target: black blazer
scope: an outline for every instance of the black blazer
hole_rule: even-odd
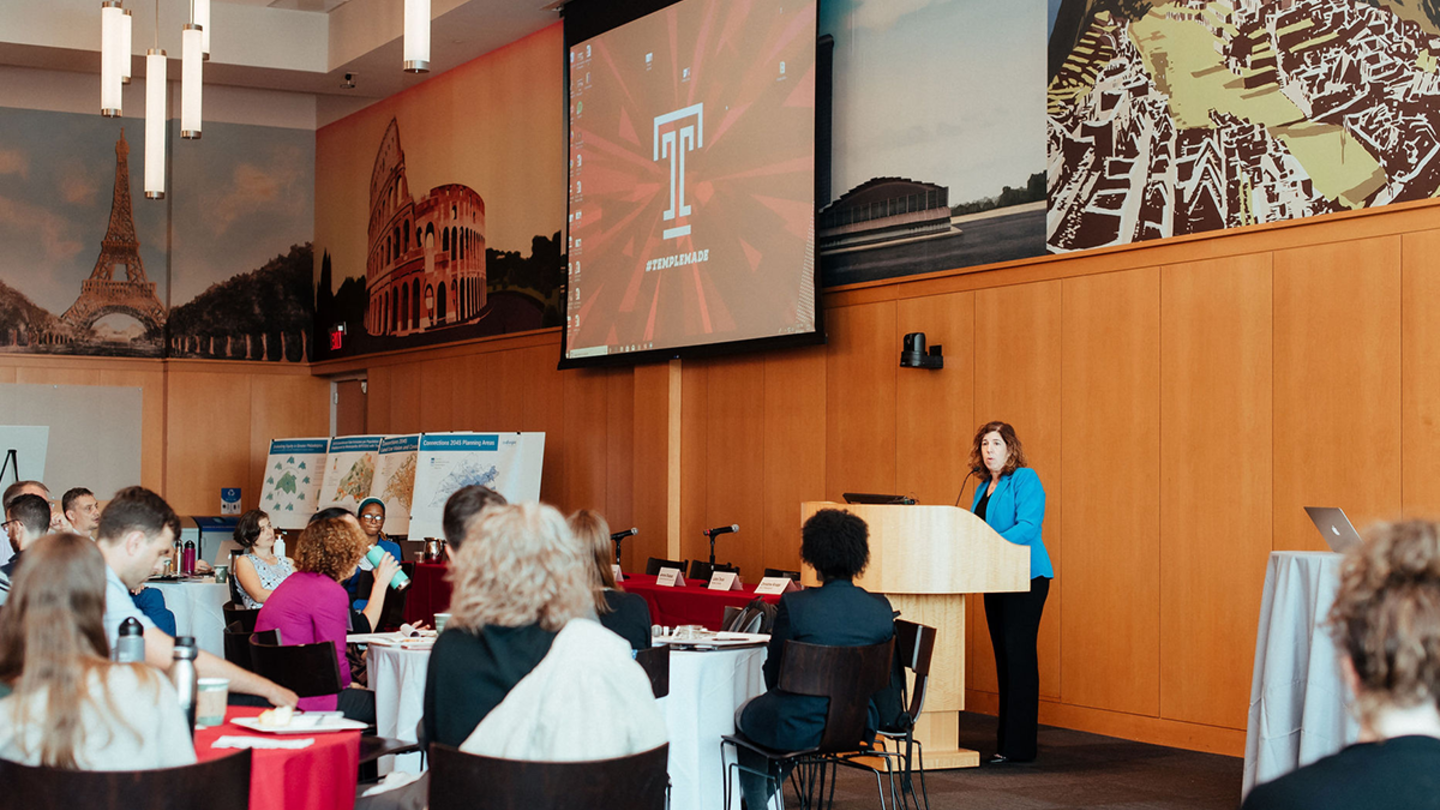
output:
[[[647,600],[642,596],[617,590],[606,590],[605,599],[612,612],[598,615],[600,624],[628,641],[634,650],[647,649],[651,646],[651,619]]]
[[[818,745],[823,732],[829,699],[785,693],[776,689],[786,640],[832,646],[866,646],[883,642],[894,636],[894,620],[891,605],[884,596],[870,593],[846,580],[832,580],[820,587],[787,594],[780,601],[763,670],[768,691],[752,700],[743,708],[739,726],[745,735],[764,746],[779,750],[798,750]],[[875,727],[878,714],[872,702],[870,726]]]

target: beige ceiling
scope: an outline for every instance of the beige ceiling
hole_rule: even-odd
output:
[[[358,103],[387,96],[424,81],[427,76],[402,72],[403,0],[213,0],[211,58],[205,68],[205,82],[351,98]],[[70,71],[99,72],[100,0],[0,0],[0,64]],[[432,0],[432,76],[557,22],[556,4],[545,0]],[[156,37],[155,0],[123,0],[134,16],[133,72],[144,76],[144,54]],[[173,57],[179,55],[179,27],[188,21],[189,0],[159,0],[159,45]],[[179,80],[179,59],[169,60],[169,79]],[[354,74],[354,89],[341,88],[345,73]]]

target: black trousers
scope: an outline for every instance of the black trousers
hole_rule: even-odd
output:
[[[1037,645],[1038,631],[1050,584],[1050,578],[1037,577],[1031,580],[1029,592],[984,594],[986,617],[995,657],[999,690],[997,753],[1015,761],[1031,761],[1037,755],[1038,697],[1039,683]]]

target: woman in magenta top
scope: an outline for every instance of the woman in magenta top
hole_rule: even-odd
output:
[[[370,607],[363,613],[352,613],[347,592],[340,583],[352,576],[369,543],[352,515],[315,521],[301,533],[293,557],[295,571],[275,588],[257,615],[256,632],[279,630],[282,645],[299,645],[324,641],[334,643],[342,687],[349,687],[351,679],[345,649],[347,632],[369,633],[383,605],[384,589],[399,566],[388,560],[377,569],[370,605],[376,615],[370,616]],[[299,709],[307,711],[347,711],[350,693],[360,691],[342,688],[341,694],[299,699]]]

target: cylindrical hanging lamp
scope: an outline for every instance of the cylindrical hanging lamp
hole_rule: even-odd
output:
[[[199,139],[202,134],[202,68],[203,64],[202,49],[202,30],[197,24],[188,24],[183,27],[182,38],[183,42],[182,57],[182,85],[181,136],[186,139]]]
[[[430,58],[430,49],[431,7],[430,0],[405,0],[404,25],[404,68],[405,72],[420,73],[429,72]]]
[[[165,167],[167,76],[167,60],[165,51],[157,48],[147,51],[145,151],[145,194],[148,199],[163,200],[165,193]]]
[[[209,60],[211,51],[211,15],[210,0],[193,0],[192,23],[200,28],[202,33],[202,48],[203,60]]]
[[[101,84],[101,115],[107,117],[117,117],[121,116],[122,100],[122,86],[120,52],[122,45],[124,13],[119,0],[106,0],[102,3]]]
[[[128,9],[123,10],[121,33],[121,44],[119,55],[122,84],[130,84],[132,77],[133,18],[132,12]]]

